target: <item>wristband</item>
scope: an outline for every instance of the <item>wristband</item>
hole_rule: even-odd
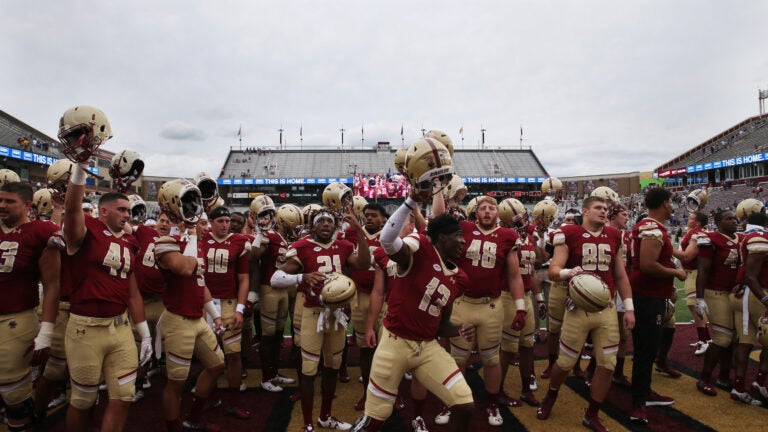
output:
[[[151,338],[151,336],[149,328],[146,320],[136,324],[136,328],[137,332],[143,340],[144,339]]]
[[[204,304],[204,309],[207,314],[211,316],[214,320],[221,317],[220,309],[217,307],[213,300],[211,300]]]
[[[538,293],[537,295],[536,293],[536,298],[537,302],[542,302],[544,301],[544,297],[542,293]]]
[[[236,306],[236,312],[242,314],[243,314],[245,309],[245,305],[243,304],[238,303]]]
[[[525,300],[523,299],[515,299],[515,303],[516,311],[525,311],[526,309],[525,304]]]
[[[571,269],[561,269],[559,273],[559,277],[561,281],[566,281],[569,279],[569,275],[571,271]]]
[[[75,185],[84,186],[87,178],[86,172],[87,168],[87,164],[78,163],[73,169],[73,171],[70,176],[70,181]]]
[[[634,311],[633,299],[632,298],[628,298],[623,300],[624,307],[625,311]]]

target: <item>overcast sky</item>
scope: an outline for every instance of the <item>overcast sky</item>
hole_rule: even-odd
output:
[[[276,147],[281,124],[288,148],[299,148],[299,128],[303,127],[304,146],[339,146],[341,125],[346,128],[345,147],[361,147],[361,127],[365,128],[365,146],[383,140],[399,146],[401,124],[407,145],[419,137],[421,128],[445,130],[461,149],[459,130],[463,124],[465,148],[477,148],[483,126],[488,147],[518,148],[522,125],[524,146],[531,146],[551,176],[566,176],[649,170],[758,112],[757,88],[768,88],[768,2],[676,1],[345,1],[28,1],[4,0],[0,24],[0,109],[54,137],[63,110],[80,103],[98,106],[109,116],[115,137],[104,147],[115,152],[125,148],[139,151],[147,163],[145,174],[192,177],[201,169],[217,175],[230,147],[238,145],[237,131],[242,123],[243,146]]]

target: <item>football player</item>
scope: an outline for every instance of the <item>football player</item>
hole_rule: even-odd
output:
[[[768,335],[765,322],[768,311],[768,231],[766,227],[768,223],[768,216],[761,212],[754,212],[748,216],[745,237],[741,243],[742,260],[744,261],[744,276],[747,286],[740,298],[735,295],[733,308],[735,313],[735,324],[737,328],[738,345],[735,351],[736,366],[734,386],[731,392],[731,398],[753,405],[762,405],[761,401],[755,398],[747,391],[745,383],[746,371],[749,354],[757,337],[763,347],[760,357],[759,369],[756,377],[750,387],[758,395],[768,402],[768,390],[765,384],[765,379],[768,374]],[[748,313],[744,315],[745,305]]]
[[[220,430],[217,426],[206,421],[202,416],[208,398],[215,387],[217,378],[224,371],[224,356],[213,331],[203,318],[204,312],[211,316],[216,330],[220,333],[223,329],[220,309],[214,302],[204,279],[206,261],[202,246],[198,240],[206,234],[195,227],[199,213],[195,212],[184,216],[184,222],[191,227],[184,233],[184,238],[164,236],[158,239],[154,248],[155,259],[168,287],[162,295],[166,309],[160,319],[160,327],[167,357],[167,382],[163,392],[163,402],[166,430],[170,432],[181,432],[184,427],[195,430],[212,431]],[[159,203],[172,218],[176,218],[176,203],[182,202],[180,197],[190,191],[194,194],[196,186],[186,180],[176,180],[164,183],[159,192]],[[180,414],[182,390],[187,379],[193,356],[197,358],[205,368],[198,377],[195,386],[193,403],[187,419],[182,423]],[[202,213],[202,203],[198,202],[198,208]]]
[[[707,350],[710,338],[706,317],[700,318],[696,312],[695,308],[696,304],[696,285],[697,269],[698,263],[696,258],[698,254],[697,239],[705,234],[704,229],[708,223],[708,217],[704,212],[691,212],[687,221],[688,230],[684,236],[680,243],[680,249],[682,253],[676,252],[675,257],[679,259],[687,274],[685,285],[686,304],[691,313],[696,327],[698,340],[693,344],[695,356],[703,355]]]
[[[476,222],[460,221],[464,242],[459,267],[473,282],[456,301],[453,306],[451,319],[452,323],[472,323],[475,329],[477,346],[483,365],[483,372],[487,395],[486,415],[490,426],[501,426],[503,421],[498,409],[498,403],[502,371],[499,356],[503,332],[508,333],[506,327],[511,324],[510,332],[523,330],[526,322],[526,311],[518,252],[520,241],[518,234],[512,229],[501,227],[497,224],[498,208],[496,200],[488,196],[479,196],[476,202]],[[451,338],[450,343],[451,355],[462,370],[466,368],[467,360],[475,343],[460,336]],[[507,324],[505,320],[505,307],[501,297],[502,291],[509,292],[513,300],[510,305],[513,311]],[[523,332],[524,346],[532,347],[535,324],[531,322],[527,333]],[[446,424],[449,420],[450,412],[446,407],[435,418],[435,424]],[[531,355],[527,375],[523,374],[524,388],[529,387]]]
[[[611,208],[608,216],[610,226],[619,230],[622,235],[622,244],[619,256],[623,265],[625,266],[625,273],[629,275],[631,262],[630,256],[631,250],[631,232],[627,230],[627,223],[629,219],[627,209],[621,204],[615,203]],[[631,383],[624,374],[624,366],[626,355],[626,344],[628,340],[629,330],[624,327],[623,317],[624,313],[623,302],[618,295],[616,304],[617,308],[620,340],[617,355],[617,359],[612,380],[614,384],[620,385],[626,387],[630,387]],[[661,367],[658,361],[656,366]]]
[[[357,289],[351,303],[352,320],[356,341],[359,348],[361,373],[363,380],[364,393],[355,405],[356,410],[363,410],[365,403],[365,389],[367,388],[371,364],[373,358],[374,350],[366,345],[366,324],[368,319],[371,293],[373,286],[375,274],[373,265],[367,269],[360,271],[352,270],[349,275],[355,283]],[[371,252],[380,246],[379,239],[381,228],[389,216],[384,207],[377,203],[368,203],[363,208],[363,214],[364,220],[363,231]],[[356,242],[356,233],[350,226],[347,230],[345,237],[348,241]]]
[[[697,382],[697,389],[703,393],[712,396],[717,393],[711,382],[711,374],[721,355],[721,350],[730,349],[734,328],[734,319],[730,296],[736,282],[740,264],[739,247],[739,237],[735,234],[740,224],[733,211],[720,211],[715,214],[714,221],[717,227],[717,231],[707,233],[697,239],[699,251],[698,258],[698,272],[696,280],[696,311],[701,319],[706,313],[713,330],[713,340],[705,354],[700,378]]]
[[[238,419],[249,419],[252,413],[240,405],[239,396],[242,380],[243,365],[240,353],[241,349],[241,336],[245,306],[248,297],[250,269],[249,262],[251,245],[244,235],[230,233],[230,211],[224,206],[213,208],[208,218],[211,229],[202,236],[202,246],[206,259],[205,283],[216,302],[220,304],[222,321],[226,330],[221,336],[227,367],[226,373],[229,386],[227,413]]]
[[[302,378],[300,379],[301,403],[304,422],[304,432],[314,431],[313,417],[314,382],[322,354],[325,368],[322,373],[322,400],[320,414],[317,422],[320,427],[346,431],[352,426],[332,416],[331,410],[346,337],[346,318],[341,309],[331,310],[325,307],[319,294],[325,279],[325,273],[332,272],[342,273],[345,265],[358,270],[367,269],[370,265],[370,253],[363,229],[350,207],[343,220],[356,229],[358,242],[356,252],[353,243],[345,240],[334,240],[337,222],[333,214],[323,209],[312,220],[312,237],[301,239],[289,246],[283,267],[275,272],[271,279],[271,285],[276,288],[287,288],[297,283],[305,295],[301,325]]]
[[[427,236],[412,233],[402,240],[399,236],[411,213],[418,205],[417,199],[424,200],[415,191],[398,209],[385,225],[380,238],[382,248],[397,265],[397,277],[389,280],[388,309],[378,346],[374,355],[364,415],[355,424],[353,431],[377,431],[390,415],[402,377],[408,371],[451,409],[452,430],[468,431],[474,404],[471,391],[460,370],[451,357],[436,340],[437,336],[450,337],[461,336],[471,341],[474,337],[474,326],[470,323],[459,325],[452,323],[450,318],[453,301],[469,286],[467,275],[455,264],[460,260],[464,237],[458,221],[446,214],[432,218],[427,227]]]
[[[295,380],[278,375],[278,368],[280,349],[289,306],[289,290],[282,288],[273,288],[270,281],[279,264],[283,260],[288,247],[288,243],[282,234],[273,229],[278,218],[270,198],[269,203],[265,200],[254,200],[251,207],[257,218],[257,226],[259,230],[253,242],[252,251],[255,258],[259,260],[260,276],[259,296],[261,327],[261,342],[259,350],[262,363],[262,380],[261,387],[265,390],[272,392],[280,392],[284,390],[280,385],[293,384]],[[295,217],[302,218],[297,209],[292,208]],[[279,212],[290,212],[291,209],[280,207]],[[281,220],[285,216],[281,214]]]
[[[3,300],[0,306],[0,354],[3,358],[0,368],[0,395],[5,403],[9,430],[27,430],[32,427],[35,413],[30,365],[36,366],[45,361],[50,351],[58,307],[59,293],[60,251],[64,246],[59,227],[55,224],[40,220],[28,220],[33,196],[32,188],[28,184],[17,182],[4,182],[0,190],[0,251],[2,255],[0,262],[0,283],[3,288]],[[42,322],[39,322],[35,310],[40,303],[38,292],[38,280],[43,284]]]
[[[649,190],[644,197],[645,205],[648,210],[648,216],[637,222],[632,231],[632,272],[629,277],[635,304],[635,327],[632,331],[633,339],[633,363],[631,385],[631,393],[633,406],[629,421],[640,424],[648,424],[647,405],[658,401],[667,404],[675,401],[651,391],[651,380],[653,364],[660,347],[662,336],[662,325],[666,310],[667,301],[671,298],[675,290],[673,279],[685,280],[686,274],[684,270],[676,267],[672,259],[674,249],[668,232],[664,224],[674,212],[671,201],[671,193],[664,188],[656,187]]]
[[[608,225],[606,200],[601,197],[592,196],[584,200],[582,206],[583,225],[563,225],[553,235],[554,254],[548,273],[550,279],[566,282],[579,273],[588,272],[599,276],[611,290],[612,297],[619,291],[625,306],[624,324],[627,329],[634,327],[634,311],[632,295],[620,254],[622,239],[620,231]],[[616,362],[616,355],[620,338],[615,306],[611,303],[598,313],[588,313],[575,307],[566,307],[560,341],[560,356],[552,369],[549,389],[537,413],[539,419],[547,419],[558,396],[558,391],[574,364],[579,361],[581,348],[590,335],[594,345],[594,354],[597,358],[597,367],[591,380],[591,395],[588,407],[582,420],[583,425],[595,431],[606,431],[597,415],[611,384],[611,378]]]

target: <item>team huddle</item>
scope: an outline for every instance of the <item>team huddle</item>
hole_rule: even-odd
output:
[[[105,113],[89,105],[68,109],[60,120],[59,137],[66,157],[48,167],[48,187],[35,191],[12,171],[0,170],[0,280],[7,294],[0,308],[0,390],[11,431],[40,430],[51,400],[70,382],[66,430],[87,431],[101,385],[106,387],[108,399],[100,430],[122,431],[131,407],[164,358],[163,412],[167,431],[221,430],[204,416],[206,408],[221,402],[216,383],[223,373],[228,384],[226,412],[236,419],[248,419],[252,414],[239,397],[245,374],[243,358],[259,328],[262,389],[277,393],[296,381],[278,372],[284,330],[290,319],[299,388],[291,398],[300,402],[305,432],[323,429],[376,432],[405,401],[398,392],[402,379],[410,379],[413,431],[426,432],[432,423],[467,432],[476,404],[464,375],[474,351],[479,356],[486,393],[485,414],[491,427],[504,424],[498,406],[534,406],[541,421],[553,416],[559,389],[572,371],[586,379],[591,393],[581,424],[594,431],[605,431],[598,414],[611,385],[627,386],[632,396],[631,422],[648,424],[648,407],[675,403],[651,389],[652,369],[680,378],[665,360],[674,336],[674,279],[685,280],[687,303],[697,318],[699,345],[708,344],[697,389],[710,396],[729,374],[732,357],[736,366],[731,398],[755,406],[767,400],[768,354],[763,353],[757,377],[747,386],[746,363],[754,342],[768,343],[768,230],[761,202],[747,199],[734,211],[715,214],[716,231],[706,231],[706,192],[699,189],[687,197],[691,207],[690,229],[676,250],[664,225],[672,213],[671,194],[663,188],[651,188],[644,197],[648,214],[628,229],[628,214],[615,190],[600,186],[554,228],[564,185],[554,177],[544,181],[544,198],[529,212],[519,200],[478,196],[462,207],[469,190],[451,168],[452,142],[443,132],[433,131],[395,154],[395,168],[410,182],[410,195],[391,215],[379,203],[369,203],[341,182],[327,185],[320,204],[277,206],[266,194],[255,197],[246,213],[231,213],[218,193],[216,181],[206,174],[166,182],[157,193],[160,211],[154,224],[148,224],[146,203],[138,196],[124,194],[145,168],[138,154],[125,149],[113,158],[110,170],[116,191],[101,195],[95,210],[84,199],[89,159],[113,135]],[[337,382],[346,376],[347,328],[351,325],[359,351],[363,390],[355,408],[363,414],[352,423],[331,414]],[[533,350],[539,319],[547,319],[549,364],[539,377],[548,380],[545,398],[537,400]],[[182,414],[181,395],[195,360],[203,367],[194,384],[192,409]],[[445,406],[434,419],[425,420],[424,409],[428,391]],[[520,389],[503,388],[510,365],[518,364]],[[624,364],[630,330],[634,349],[631,377],[625,376]],[[314,417],[315,376],[321,377],[320,413]],[[593,356],[585,372],[578,367],[585,349]],[[711,378],[719,360],[721,378]],[[747,222],[745,232],[737,232],[740,220]],[[34,382],[33,368],[43,372]]]

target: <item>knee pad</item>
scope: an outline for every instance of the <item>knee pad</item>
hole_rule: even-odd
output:
[[[70,405],[75,408],[81,410],[88,410],[94,405],[97,399],[99,385],[89,386],[80,385],[71,380],[71,386]]]
[[[499,353],[500,345],[497,345],[494,347],[483,350],[480,350],[480,355],[483,365],[488,366],[494,366],[498,364],[500,360],[499,357]]]

